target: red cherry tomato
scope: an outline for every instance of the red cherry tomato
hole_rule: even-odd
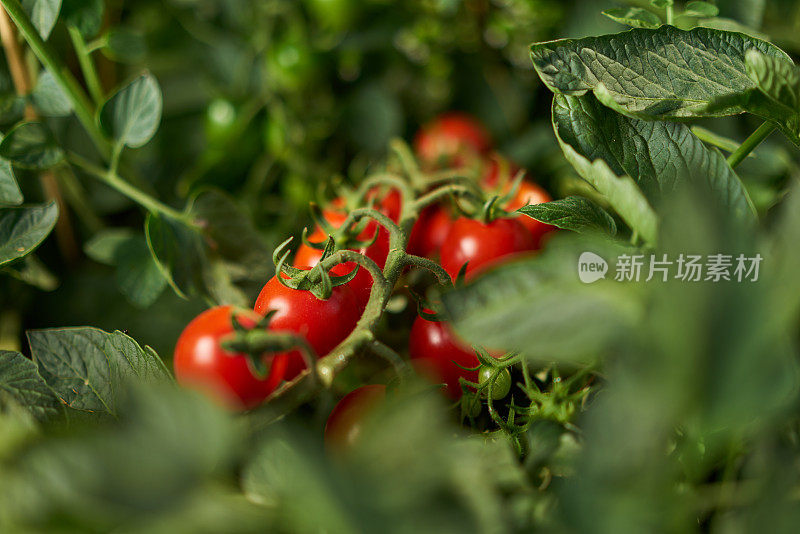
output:
[[[486,160],[484,173],[480,183],[486,188],[492,189],[497,187],[501,177],[501,169],[505,170],[503,178],[509,181],[519,172],[520,168],[516,165],[497,154],[493,154]],[[508,188],[504,189],[507,193]]]
[[[329,450],[339,453],[351,448],[357,442],[362,431],[364,421],[374,409],[384,402],[386,395],[386,387],[382,385],[366,385],[351,392],[339,401],[331,413],[327,421],[324,432],[325,443]]]
[[[505,208],[508,211],[515,211],[524,206],[534,204],[539,204],[551,201],[552,199],[546,191],[537,184],[527,181],[522,181],[515,196],[509,202]],[[519,215],[516,219],[528,229],[534,240],[536,249],[540,248],[544,236],[557,228],[553,226],[543,223],[525,215]]]
[[[232,354],[222,349],[220,343],[221,339],[233,333],[232,316],[234,312],[230,306],[221,306],[207,310],[195,318],[184,330],[178,340],[175,351],[173,364],[177,381],[182,385],[204,391],[223,404],[233,409],[244,410],[255,407],[274,391],[284,378],[287,362],[287,354],[281,354],[265,356],[265,363],[269,364],[269,374],[263,378],[255,376],[248,365],[247,356],[242,354]],[[252,328],[260,318],[249,311],[235,312],[237,318],[245,327]]]
[[[359,240],[368,241],[374,236],[377,228],[378,235],[372,244],[357,251],[372,259],[383,269],[389,249],[389,233],[374,221],[369,223],[357,237]],[[360,268],[354,279],[347,284],[352,288],[363,309],[368,300],[373,283],[372,277],[366,269]],[[375,207],[396,222],[399,220],[401,205],[401,194],[395,190],[391,190],[378,201]],[[317,265],[322,255],[322,251],[301,243],[298,248],[294,261],[294,266],[302,268],[309,268]],[[345,201],[341,197],[333,200],[330,208],[323,210],[323,218],[336,229],[345,221],[347,214],[342,209]],[[331,270],[332,274],[342,276],[350,273],[356,266],[353,262],[338,265]],[[328,237],[324,230],[318,227],[309,236],[310,241],[316,243],[323,243]],[[367,200],[373,200],[379,193],[379,188],[374,188],[367,195]]]
[[[445,384],[445,393],[450,397],[457,400],[462,394],[459,378],[462,377],[473,382],[477,382],[478,376],[478,371],[467,371],[461,367],[476,368],[480,363],[473,349],[458,340],[445,322],[438,322],[430,321],[422,317],[417,317],[410,332],[409,351],[412,364],[419,374],[436,383]]]
[[[549,194],[536,183],[523,179],[519,184],[516,194],[503,208],[511,213],[526,205],[548,202],[552,200]],[[536,249],[540,248],[543,236],[556,229],[555,227],[538,221],[525,215],[520,215],[517,219],[530,231],[536,244]],[[482,185],[487,188],[498,188],[500,180],[501,156],[494,156],[487,161],[485,174],[482,179]],[[512,178],[520,169],[512,163],[508,162],[508,177]],[[509,192],[513,184],[509,181],[503,185],[501,193],[505,194]]]
[[[255,305],[255,311],[263,315],[272,310],[276,311],[270,322],[270,330],[293,332],[303,336],[319,357],[325,355],[346,338],[356,325],[361,313],[359,304],[353,292],[347,285],[337,286],[327,300],[319,300],[309,291],[287,288],[273,276],[260,292]],[[285,377],[288,381],[297,376],[306,366],[302,355],[297,349],[289,353]]]
[[[409,252],[415,255],[432,258],[437,257],[451,227],[453,220],[449,212],[444,206],[438,205],[426,207],[421,213],[419,217],[412,229],[409,238]]]
[[[426,125],[417,133],[414,143],[415,149],[423,165],[427,167],[444,167],[451,166],[460,167],[473,158],[488,151],[491,145],[491,139],[484,126],[474,118],[464,113],[452,112],[442,115]]]
[[[441,249],[441,266],[455,279],[459,271],[465,263],[468,263],[466,274],[472,273],[478,269],[492,264],[504,258],[527,251],[535,250],[536,244],[530,233],[524,225],[516,219],[500,218],[487,224],[477,220],[461,217],[454,222]]]
[[[354,278],[345,285],[351,288],[361,310],[365,307],[369,297],[373,283],[372,275],[364,268],[359,268]],[[321,259],[322,251],[303,244],[297,250],[294,261],[294,266],[301,268],[311,268],[317,265]],[[330,272],[332,275],[339,276],[349,275],[356,266],[354,262],[347,262],[333,267]],[[327,238],[327,234],[322,230],[318,228],[309,237],[310,241],[315,242],[324,242]],[[363,249],[358,252],[365,253],[367,251]]]

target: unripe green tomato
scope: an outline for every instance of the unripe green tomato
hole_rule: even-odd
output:
[[[205,119],[205,133],[207,141],[209,145],[219,145],[224,144],[230,138],[234,131],[237,117],[237,110],[234,104],[229,100],[222,98],[216,98],[210,102],[206,110]]]
[[[501,399],[507,396],[510,390],[511,384],[511,376],[508,369],[504,369],[497,375],[492,388],[492,397],[495,401]],[[494,367],[483,366],[479,371],[479,384],[483,385],[488,383],[495,372]],[[488,389],[483,389],[482,393],[484,397],[488,395]]]

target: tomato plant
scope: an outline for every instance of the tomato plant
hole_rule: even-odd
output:
[[[177,341],[174,358],[175,377],[180,384],[205,391],[225,405],[234,409],[250,409],[261,403],[283,381],[288,361],[286,354],[264,355],[264,362],[269,371],[265,377],[258,377],[253,371],[246,355],[227,352],[222,346],[222,340],[234,333],[233,320],[237,321],[246,328],[255,328],[259,318],[247,313],[234,311],[230,306],[221,306],[207,310],[194,319],[183,331]]]
[[[488,132],[475,118],[463,113],[448,113],[440,116],[430,123],[426,125],[417,133],[414,143],[416,151],[423,163],[432,166],[461,166],[478,156],[488,151],[492,144]]]
[[[366,385],[358,388],[344,396],[336,405],[328,417],[324,431],[325,445],[332,451],[339,453],[346,451],[354,446],[357,442],[362,431],[364,422],[377,407],[384,402],[386,395],[386,387],[382,385]]]
[[[350,287],[346,285],[333,288],[331,295],[325,300],[319,299],[309,291],[291,289],[281,284],[277,277],[273,277],[263,287],[255,303],[255,311],[262,315],[272,313],[270,320],[270,329],[274,331],[290,331],[301,335],[307,340],[311,348],[320,356],[326,354],[343,340],[354,328],[359,317],[360,309],[357,299]],[[291,380],[306,367],[302,354],[296,350],[288,355],[285,375],[287,380]]]
[[[462,267],[466,264],[466,275],[481,269],[497,263],[505,258],[536,249],[536,243],[527,228],[516,219],[502,218],[486,223],[476,220],[463,217],[455,221],[449,231],[441,250],[441,263],[445,270],[455,279]]]
[[[477,368],[479,363],[474,350],[459,340],[445,322],[437,321],[432,321],[420,316],[414,322],[409,335],[409,353],[413,364],[420,373],[435,383],[444,384],[446,394],[453,398],[459,398],[462,393],[460,379],[463,378],[471,382],[477,382],[478,376]]]
[[[445,207],[440,205],[434,205],[426,208],[422,211],[409,236],[409,252],[424,257],[438,257],[440,251],[446,239],[453,222],[453,218]]]
[[[800,367],[800,251],[800,127],[799,6],[787,0],[621,0],[600,15],[580,0],[505,0],[501,2],[418,2],[159,0],[0,0],[0,418],[0,532],[351,532],[355,531],[564,532],[793,532],[798,519]],[[361,458],[330,458],[355,442]]]

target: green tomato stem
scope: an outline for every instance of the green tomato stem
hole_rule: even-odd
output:
[[[87,49],[86,44],[78,28],[70,25],[68,31],[74,48],[87,86],[92,97],[97,105],[103,104],[105,98],[104,92],[91,55],[91,51]]]
[[[102,156],[107,159],[111,153],[111,146],[95,121],[94,112],[92,103],[68,68],[52,50],[42,38],[18,0],[0,0],[3,6],[36,56],[59,84],[70,101],[77,117],[86,130]]]
[[[437,277],[439,284],[448,287],[452,286],[452,280],[449,274],[437,263],[429,259],[407,253],[404,258],[406,265],[417,267],[430,271]]]
[[[88,174],[98,179],[104,183],[151,212],[161,214],[176,220],[179,220],[191,226],[196,226],[187,214],[179,211],[167,205],[138,189],[126,181],[115,172],[99,167],[81,156],[74,153],[68,153],[68,161]]]
[[[727,160],[728,164],[734,169],[747,158],[749,154],[755,150],[769,135],[775,131],[776,126],[769,122],[765,122],[744,141],[735,152],[730,155]]]

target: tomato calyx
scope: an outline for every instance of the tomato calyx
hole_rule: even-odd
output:
[[[281,274],[276,278],[281,284],[290,289],[310,291],[316,297],[321,300],[327,300],[331,295],[334,287],[346,284],[355,278],[358,271],[358,265],[350,272],[344,275],[332,275],[323,266],[323,260],[332,256],[336,252],[335,240],[331,237],[327,239],[320,262],[309,269],[304,269],[287,264],[288,257],[291,253],[289,246],[294,238],[290,237],[278,246],[273,253],[273,262],[276,268],[276,272]]]
[[[317,228],[334,239],[335,244],[338,249],[365,250],[377,241],[380,228],[376,224],[373,233],[365,238],[363,237],[371,223],[368,217],[363,218],[353,225],[346,225],[334,226],[317,203],[310,203],[311,216]],[[302,236],[302,243],[317,250],[325,250],[328,240],[321,242],[312,242],[308,236],[309,232],[308,228],[304,228]]]
[[[242,323],[235,313],[230,315],[233,332],[220,338],[220,345],[223,350],[232,355],[237,354],[246,355],[249,369],[257,378],[262,379],[270,375],[271,369],[271,363],[266,362],[264,356],[294,350],[298,350],[308,365],[316,360],[314,351],[303,337],[289,332],[273,331],[269,329],[270,322],[276,311],[270,311],[251,327]]]

